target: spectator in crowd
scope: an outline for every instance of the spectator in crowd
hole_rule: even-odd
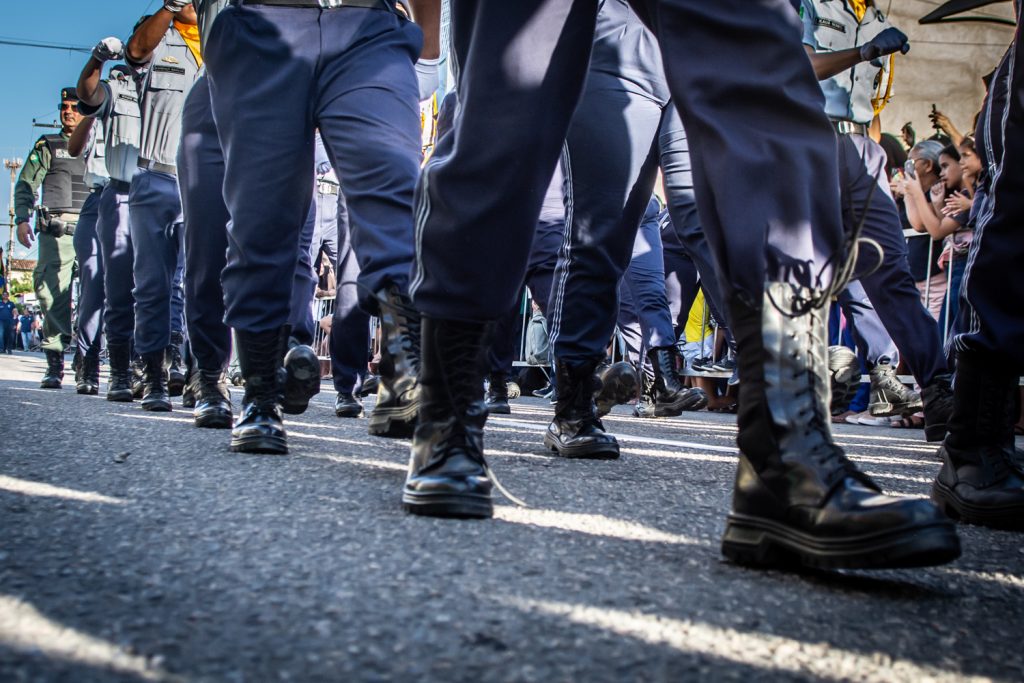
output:
[[[33,336],[34,318],[30,310],[26,306],[18,320],[19,330],[23,351],[30,351],[33,346]]]
[[[940,200],[937,192],[932,205],[944,221],[953,220],[956,226],[953,232],[945,237],[939,265],[948,275],[948,293],[939,318],[940,323],[947,332],[956,319],[959,308],[959,297],[960,287],[966,268],[969,246],[973,238],[973,224],[970,219],[974,196],[974,185],[965,179],[960,164],[961,157],[957,147],[950,145],[941,152],[939,158],[944,191]]]
[[[929,197],[935,187],[936,194],[944,194],[940,171],[939,155],[944,147],[938,141],[927,140],[919,143],[911,149],[906,173],[897,177],[893,184],[895,192],[903,197],[908,221],[913,229],[928,234],[936,241],[941,240],[955,229],[955,221],[949,219],[946,225],[941,225],[942,219],[933,206]],[[928,261],[931,266],[930,275],[922,289],[927,292],[926,305],[937,320],[940,316],[947,286],[947,275],[937,269],[938,245],[932,245]]]
[[[17,321],[17,308],[15,304],[10,301],[8,292],[5,289],[2,293],[2,301],[0,301],[0,350],[8,355],[13,354],[15,325]]]
[[[965,136],[957,129],[949,118],[942,112],[933,107],[931,112],[929,118],[934,128],[949,137],[951,143],[955,146],[959,146]]]

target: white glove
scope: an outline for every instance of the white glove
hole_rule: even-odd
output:
[[[440,59],[424,59],[420,58],[415,65],[419,88],[419,100],[422,101],[429,99],[436,92],[440,85],[439,66]]]
[[[192,4],[192,0],[165,0],[164,7],[167,11],[174,13],[178,13],[187,6]]]
[[[124,56],[124,47],[122,41],[115,37],[107,37],[96,44],[92,51],[92,55],[97,61],[104,62],[110,60],[121,60]]]

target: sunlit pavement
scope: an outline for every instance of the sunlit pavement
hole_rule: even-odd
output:
[[[189,413],[145,414],[136,404],[114,404],[75,393],[69,377],[62,391],[39,390],[42,355],[0,356],[0,680],[350,681],[354,680],[459,681],[898,680],[1024,679],[1024,535],[963,527],[964,557],[948,567],[926,570],[793,575],[744,569],[723,561],[718,550],[734,467],[734,417],[701,413],[657,421],[637,420],[622,406],[605,421],[624,447],[619,462],[573,462],[550,458],[540,440],[552,407],[538,398],[514,401],[512,415],[491,419],[486,437],[490,461],[504,486],[530,506],[522,509],[500,499],[494,521],[459,522],[409,517],[399,507],[408,444],[367,437],[365,419],[337,420],[328,384],[307,413],[289,421],[291,453],[288,457],[231,455],[226,431],[193,429]],[[938,463],[920,431],[841,426],[837,436],[858,463],[889,490],[926,495]]]

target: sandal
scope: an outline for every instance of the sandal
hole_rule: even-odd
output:
[[[925,428],[925,419],[922,413],[919,413],[908,416],[906,416],[892,420],[890,426],[894,428],[921,429]]]

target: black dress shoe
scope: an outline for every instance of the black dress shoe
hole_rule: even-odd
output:
[[[492,373],[489,378],[488,387],[485,397],[485,405],[489,414],[511,414],[507,384],[507,378],[505,374],[501,373]]]
[[[165,351],[156,351],[142,355],[144,367],[143,393],[141,405],[142,410],[157,412],[172,412],[172,405],[167,388],[167,376],[166,355]]]
[[[420,348],[420,316],[407,296],[401,293],[394,285],[377,293],[380,310],[381,338],[381,359],[379,365],[379,384],[376,404],[368,420],[368,431],[370,435],[391,438],[408,438],[412,436],[416,426],[419,403],[419,385],[418,381]]]
[[[60,389],[62,385],[62,381],[64,373],[64,358],[62,352],[46,350],[45,353],[47,364],[47,369],[40,383],[40,387],[44,389]]]
[[[483,453],[483,430],[487,415],[483,399],[484,342],[488,329],[485,324],[423,318],[423,353],[420,380],[420,415],[412,443],[409,470],[402,494],[403,508],[411,514],[436,517],[487,518],[493,516],[492,483]]]
[[[556,456],[570,458],[601,459],[615,459],[619,457],[619,447],[615,438],[604,430],[593,399],[597,382],[595,374],[598,360],[572,364],[557,359],[555,368],[557,399],[554,418],[545,432],[544,443]]]
[[[233,429],[230,448],[234,452],[278,454],[286,454],[288,450],[281,406],[284,373],[282,364],[289,337],[288,325],[277,329],[261,332],[235,331],[239,364],[245,384],[241,413]]]
[[[283,365],[285,370],[284,393],[282,404],[283,412],[287,414],[301,414],[305,412],[312,397],[319,393],[321,382],[321,374],[320,362],[315,352],[310,346],[301,344],[290,338],[289,343],[289,349],[283,360]]]
[[[363,405],[350,393],[338,392],[335,405],[335,413],[338,418],[360,418],[363,414]]]
[[[829,385],[826,326],[819,302],[826,299],[820,292],[783,283],[767,283],[762,300],[751,306],[740,296],[733,297],[731,322],[742,364],[738,422],[740,455],[731,510],[722,543],[722,554],[738,563],[760,566],[805,566],[821,568],[883,568],[929,566],[949,562],[961,554],[956,529],[929,500],[884,495],[868,476],[860,472],[833,441],[828,401]]]
[[[197,368],[193,372],[193,380],[190,384],[195,395],[193,414],[195,426],[200,428],[221,429],[227,429],[233,427],[233,408],[228,390],[224,371],[220,369],[208,370]]]

